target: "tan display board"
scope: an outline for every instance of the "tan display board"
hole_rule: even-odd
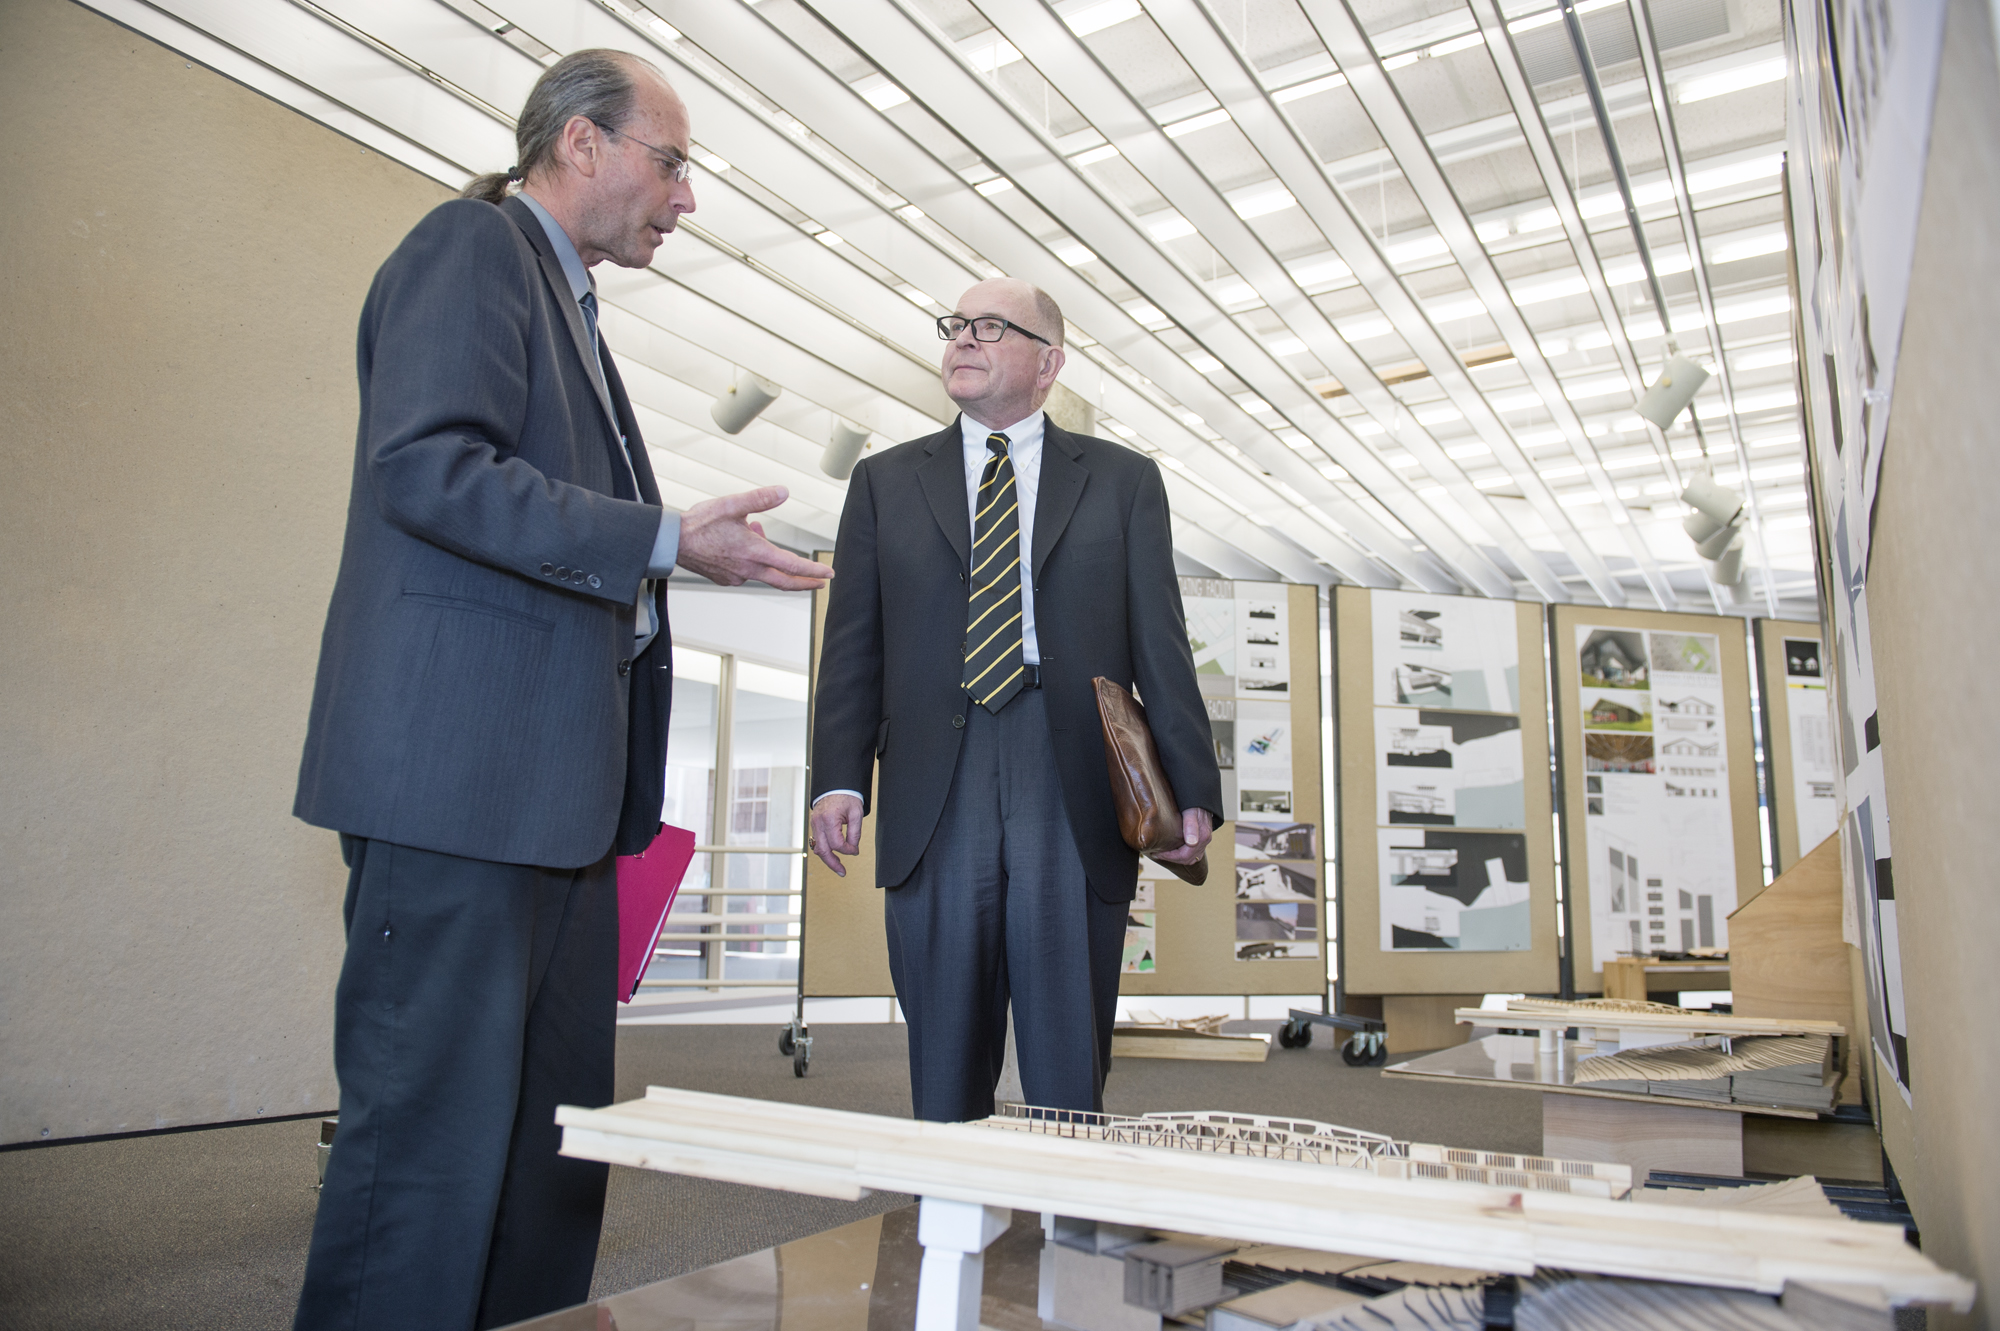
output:
[[[1689,946],[1726,946],[1728,914],[1763,886],[1746,635],[1741,620],[1727,617],[1558,605],[1552,612],[1551,649],[1556,687],[1555,726],[1563,794],[1570,954],[1574,988],[1587,994],[1601,989],[1601,954],[1681,950]]]
[[[1775,873],[1786,871],[1838,829],[1839,815],[1833,733],[1830,726],[1827,685],[1832,663],[1825,659],[1820,625],[1808,622],[1757,620],[1755,630],[1767,769],[1770,777],[1766,797],[1771,823]]]
[[[1445,994],[1555,991],[1561,984],[1542,608],[1540,604],[1339,587],[1334,592],[1338,753],[1340,956],[1343,990],[1352,994]]]
[[[1297,994],[1321,992],[1325,985],[1324,829],[1317,826],[1317,811],[1323,807],[1319,736],[1318,588],[1300,585],[1225,582],[1245,598],[1276,606],[1279,642],[1254,645],[1283,651],[1279,658],[1259,651],[1260,672],[1227,675],[1265,685],[1284,680],[1284,691],[1259,687],[1283,706],[1250,709],[1263,724],[1252,739],[1269,737],[1282,728],[1290,750],[1289,813],[1272,797],[1272,810],[1257,821],[1311,823],[1314,858],[1281,875],[1296,885],[1298,867],[1311,868],[1312,896],[1279,913],[1253,901],[1255,920],[1245,927],[1238,923],[1235,820],[1218,827],[1209,852],[1210,880],[1199,888],[1168,878],[1143,878],[1127,947],[1128,967],[1150,963],[1151,970],[1127,969],[1120,991],[1129,994]],[[846,859],[848,874],[843,879],[809,856],[805,882],[802,971],[808,997],[889,995],[894,991],[888,967],[881,897],[874,891],[872,827],[862,836],[862,854]],[[1237,956],[1239,929],[1268,932],[1262,916],[1289,915],[1301,929],[1309,918],[1319,949],[1311,956]],[[815,692],[826,601],[824,591],[814,595],[812,664]],[[1210,697],[1210,714],[1235,712],[1233,698]],[[1264,952],[1282,950],[1284,942],[1256,939],[1247,946]],[[1217,725],[1218,746],[1235,743],[1234,728]],[[1225,791],[1225,799],[1242,797],[1238,783]],[[1215,678],[1205,678],[1205,692],[1216,693]]]

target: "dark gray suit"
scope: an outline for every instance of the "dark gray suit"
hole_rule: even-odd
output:
[[[1037,1102],[1084,1110],[1101,1106],[1126,913],[1136,885],[1137,858],[1119,835],[1091,681],[1099,674],[1142,693],[1167,776],[1182,806],[1205,808],[1221,821],[1220,778],[1185,630],[1164,484],[1153,461],[1110,441],[1072,434],[1049,422],[1045,431],[1030,564],[1043,687],[1023,693],[996,717],[971,704],[961,686],[971,536],[959,426],[891,449],[857,466],[843,512],[819,666],[812,754],[812,791],[869,790],[872,768],[881,767],[875,818],[877,884],[887,887],[892,969],[910,1021],[913,1093],[920,1118],[966,1118],[990,1112],[1011,995],[1027,1093]]]
[[[654,589],[662,632],[634,661],[634,605],[661,522],[660,499],[626,395],[607,354],[603,389],[587,370],[588,336],[546,232],[523,203],[446,202],[421,221],[379,270],[362,314],[358,347],[361,413],[345,544],[326,627],[294,812],[341,834],[351,871],[335,1040],[342,1109],[297,1321],[300,1327],[472,1326],[514,1321],[587,1296],[605,1171],[556,1157],[555,1102],[605,1103],[611,1094],[617,913],[612,853],[643,850],[659,826],[672,673],[663,594]]]

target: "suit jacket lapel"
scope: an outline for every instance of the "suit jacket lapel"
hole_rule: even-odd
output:
[[[1039,489],[1036,500],[1032,546],[1031,577],[1038,582],[1049,555],[1066,528],[1089,478],[1089,472],[1079,461],[1082,450],[1068,433],[1045,418]]]
[[[968,511],[961,428],[955,419],[947,429],[929,440],[926,446],[927,459],[919,465],[918,476],[934,516],[964,565],[969,561],[971,546],[970,515]]]
[[[529,240],[537,255],[543,275],[562,315],[587,379],[615,436],[620,432],[617,414],[601,376],[592,369],[593,356],[589,334],[577,301],[571,294],[569,281],[538,218],[526,206],[511,199],[500,205],[507,211]]]

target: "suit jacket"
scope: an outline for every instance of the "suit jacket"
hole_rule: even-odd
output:
[[[870,790],[871,768],[879,761],[881,778],[876,819],[876,882],[894,887],[910,876],[933,834],[953,780],[969,700],[961,685],[971,536],[959,424],[864,460],[853,472],[841,521],[819,665],[810,780],[814,796],[836,789]],[[1173,559],[1168,503],[1157,465],[1138,453],[1106,440],[1072,434],[1047,422],[1032,540],[1031,577],[1047,715],[1071,829],[1093,891],[1110,902],[1134,896],[1137,859],[1119,833],[1091,678],[1101,675],[1141,692],[1168,779],[1182,808],[1205,807],[1221,821],[1221,782],[1189,644]]]
[[[645,848],[659,826],[672,676],[663,587],[654,588],[661,633],[634,663],[634,606],[661,520],[660,499],[626,392],[606,355],[607,397],[587,370],[587,330],[544,229],[523,202],[453,200],[424,217],[378,271],[362,313],[358,341],[360,417],[344,546],[326,623],[294,811],[303,820],[346,833],[475,858],[569,869]],[[617,435],[632,440],[630,472]]]

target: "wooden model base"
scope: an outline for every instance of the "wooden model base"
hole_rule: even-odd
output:
[[[1736,1177],[1743,1174],[1743,1120],[1741,1114],[1705,1109],[1545,1092],[1542,1098],[1543,1154],[1630,1165],[1634,1179],[1642,1182],[1653,1169]]]

